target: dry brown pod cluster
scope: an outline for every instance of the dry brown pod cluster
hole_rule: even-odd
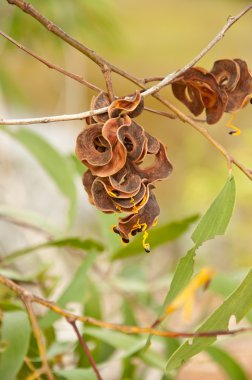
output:
[[[246,62],[240,59],[224,59],[213,62],[215,63],[210,71],[200,67],[193,67],[189,69],[181,76],[176,79],[172,85],[173,94],[196,116],[200,115],[205,108],[206,116],[206,120],[208,124],[213,124],[218,122],[222,116],[224,112],[232,113],[246,106],[252,97],[252,77]]]
[[[143,127],[136,123],[133,119],[143,111],[143,99],[139,91],[131,97],[114,100],[111,104],[106,93],[102,92],[92,101],[91,108],[96,109],[109,106],[107,113],[94,116],[87,120],[87,125],[77,138],[76,153],[79,160],[89,168],[83,175],[83,185],[89,196],[89,201],[104,213],[124,213],[128,215],[119,218],[118,225],[113,227],[114,232],[120,235],[122,242],[128,243],[131,236],[135,236],[138,232],[143,232],[143,247],[147,252],[151,249],[146,241],[147,234],[146,230],[156,223],[160,210],[153,192],[155,182],[166,178],[172,173],[172,166],[167,157],[164,145],[154,137],[145,131]],[[154,165],[142,169],[141,165],[147,155],[155,155]]]
[[[155,182],[166,178],[172,173],[172,166],[167,157],[164,145],[133,120],[143,111],[143,98],[138,90],[134,95],[126,98],[120,98],[110,102],[108,95],[104,92],[93,98],[91,106],[92,110],[108,107],[108,112],[88,118],[86,126],[77,138],[76,152],[78,159],[89,168],[83,175],[83,185],[88,194],[90,202],[105,213],[124,213],[128,215],[119,218],[118,225],[113,227],[114,232],[120,235],[122,241],[127,244],[131,237],[143,231],[143,247],[147,252],[151,249],[146,241],[147,230],[156,223],[160,210],[153,192]],[[186,72],[172,83],[173,94],[197,117],[205,110],[207,124],[213,124],[219,121],[224,112],[233,113],[245,106],[252,97],[252,76],[245,61],[240,59],[223,59],[215,62],[210,72],[200,67],[189,68]],[[147,155],[155,155],[155,163],[149,167],[145,168],[140,167]]]

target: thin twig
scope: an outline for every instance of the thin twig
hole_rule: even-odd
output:
[[[85,55],[102,68],[106,65],[114,72],[126,78],[135,84],[139,84],[139,82],[144,83],[143,80],[140,79],[107,62],[104,58],[100,56],[93,50],[84,45],[68,34],[55,24],[51,21],[38,12],[32,5],[22,0],[7,0],[8,3],[16,6],[34,18],[39,22],[50,32],[54,34],[60,38],[68,44],[76,49]]]
[[[178,116],[175,114],[173,114],[158,110],[150,108],[145,106],[144,109],[146,111],[157,114],[158,115],[166,117],[170,119],[178,119]],[[189,116],[192,120],[198,123],[205,123],[206,121],[206,119],[200,119]]]
[[[158,115],[166,117],[172,119],[176,119],[177,117],[177,115],[168,113],[163,111],[158,110],[150,108],[145,106],[144,109],[145,110],[152,113],[158,114]]]
[[[0,213],[0,219],[12,224],[16,225],[22,228],[26,228],[42,234],[46,236],[48,240],[49,240],[53,239],[53,235],[47,231],[42,228],[30,223],[15,218],[11,216]]]
[[[22,125],[51,123],[55,122],[64,121],[81,120],[85,119],[90,116],[96,115],[101,113],[105,113],[107,111],[108,107],[104,107],[96,110],[92,110],[79,113],[75,114],[71,114],[52,116],[39,117],[35,118],[13,119],[0,119],[0,125]]]
[[[173,81],[173,80],[181,75],[191,67],[193,66],[223,38],[230,27],[235,23],[252,8],[252,3],[251,3],[241,11],[235,16],[228,17],[227,23],[223,26],[219,33],[215,36],[201,52],[187,64],[185,66],[173,73],[171,73],[166,76],[157,84],[153,86],[147,90],[143,93],[144,96],[158,92],[161,88],[167,85]]]
[[[80,113],[74,114],[61,115],[30,118],[14,119],[0,119],[0,125],[22,125],[39,124],[43,124],[57,122],[77,120],[82,120],[90,116],[97,115],[105,112],[108,110],[108,106],[103,108],[94,110],[86,111]],[[166,117],[170,119],[177,119],[177,115],[168,113],[167,112],[154,109],[145,106],[143,110],[160,115]],[[197,118],[190,118],[197,122],[205,122],[205,120],[195,119]]]
[[[59,37],[67,43],[81,52],[102,68],[107,65],[110,69],[110,70],[120,75],[143,88],[144,90],[145,79],[136,77],[128,73],[113,65],[100,56],[94,51],[73,38],[56,25],[41,14],[30,4],[22,0],[6,0],[10,4],[15,5],[41,23],[45,28]],[[145,96],[156,93],[163,87],[167,85],[195,64],[210,50],[224,37],[228,29],[252,8],[252,3],[251,3],[235,16],[230,16],[225,24],[220,31],[198,55],[182,68],[165,76],[159,83],[146,90],[142,95]]]
[[[33,330],[34,336],[36,340],[38,347],[39,352],[42,363],[42,367],[40,373],[45,373],[48,379],[49,380],[54,380],[54,377],[50,369],[47,359],[45,346],[43,341],[43,337],[36,317],[33,310],[32,305],[32,297],[24,290],[20,298],[23,302],[25,306],[30,319]]]
[[[163,80],[164,78],[164,76],[157,76],[153,77],[148,77],[143,79],[143,80],[145,84],[147,83],[154,82],[158,81],[159,82]]]
[[[220,31],[198,55],[190,62],[181,69],[173,73],[169,74],[161,81],[156,85],[148,89],[144,87],[145,80],[137,78],[112,65],[101,57],[95,52],[77,41],[67,34],[61,29],[38,12],[34,7],[22,0],[6,0],[11,4],[15,5],[36,19],[49,30],[61,38],[66,42],[80,51],[91,59],[101,67],[107,66],[113,71],[135,83],[145,90],[141,95],[146,96],[151,94],[169,108],[184,122],[186,122],[201,134],[225,156],[230,170],[233,162],[248,178],[252,179],[252,175],[251,171],[229,154],[224,147],[215,140],[212,137],[207,131],[196,124],[193,119],[185,115],[156,93],[158,91],[164,86],[168,84],[177,77],[183,73],[197,62],[214,46],[222,39],[229,28],[252,8],[252,2],[235,16],[229,17],[227,22]],[[99,110],[86,112],[79,114],[40,118],[30,119],[26,119],[0,120],[0,124],[5,125],[18,125],[25,124],[42,123],[71,120],[82,119],[92,115],[106,112],[107,108],[104,108]]]
[[[158,99],[165,105],[173,112],[177,115],[180,120],[188,124],[189,125],[202,135],[224,156],[227,162],[228,169],[231,171],[232,169],[232,164],[233,164],[237,167],[251,180],[252,180],[252,172],[251,170],[247,168],[241,163],[233,156],[217,141],[210,135],[206,128],[202,127],[190,117],[186,115],[178,109],[172,104],[158,94],[153,95]]]
[[[61,115],[51,116],[38,117],[32,118],[8,119],[0,119],[0,125],[21,125],[40,124],[44,124],[49,123],[66,121],[81,120],[91,116],[100,114],[106,112],[108,109],[108,107],[104,107],[99,109],[81,112],[81,113]],[[178,117],[174,114],[170,114],[166,112],[156,110],[148,107],[144,107],[145,110],[154,113],[173,119],[177,118]]]
[[[112,82],[112,78],[111,74],[112,72],[109,66],[108,65],[104,65],[102,69],[102,71],[105,81],[109,98],[110,102],[112,102],[115,98],[113,88]]]
[[[154,94],[152,95],[165,105],[173,112],[177,115],[180,120],[188,124],[196,130],[208,140],[226,159],[228,165],[228,169],[231,170],[233,164],[237,167],[252,181],[252,171],[246,167],[234,157],[228,153],[228,151],[217,141],[211,136],[207,130],[199,125],[197,121],[190,117],[186,115],[165,99],[158,94]],[[73,114],[56,116],[49,116],[37,118],[17,119],[0,119],[0,125],[24,125],[35,124],[48,123],[62,121],[77,120],[81,120],[91,116],[103,113],[107,111],[108,107],[106,107],[95,110],[88,111],[77,114]],[[167,116],[164,112],[162,116]]]
[[[39,61],[47,66],[48,68],[53,69],[59,72],[84,85],[85,85],[91,89],[98,92],[102,91],[100,88],[94,85],[86,80],[82,77],[73,73],[70,72],[49,62],[43,58],[32,51],[28,49],[12,38],[5,33],[1,31],[0,30],[0,35],[1,35],[12,43],[20,49],[22,50]]]
[[[176,78],[182,74],[196,63],[211,49],[223,38],[230,27],[236,22],[252,8],[252,2],[235,16],[230,16],[226,24],[222,28],[221,30],[208,44],[196,57],[183,67],[175,72],[168,74],[157,84],[147,89],[144,85],[148,79],[148,78],[138,78],[124,71],[108,62],[102,57],[97,54],[94,50],[92,50],[73,38],[56,25],[41,14],[30,4],[22,0],[6,0],[10,4],[15,5],[25,12],[30,15],[43,25],[48,30],[81,52],[88,57],[103,69],[107,67],[112,71],[120,75],[138,85],[145,90],[142,94],[142,96],[152,95],[159,91],[163,87],[169,84]],[[161,79],[157,77],[149,78],[150,80]]]
[[[25,363],[29,369],[32,373],[32,374],[27,376],[25,380],[34,380],[32,379],[42,380],[40,375],[41,375],[40,369],[37,369],[33,364],[31,360],[27,357],[25,357],[24,360]]]
[[[188,338],[205,337],[214,337],[219,336],[234,335],[239,333],[251,331],[252,329],[251,327],[247,328],[243,328],[231,330],[199,331],[201,332],[184,332],[166,331],[154,329],[149,327],[145,327],[131,326],[111,323],[103,321],[87,316],[81,316],[70,312],[62,308],[53,302],[47,300],[32,294],[22,287],[6,277],[0,274],[0,283],[5,286],[12,290],[17,296],[21,298],[23,294],[29,295],[30,301],[39,304],[68,319],[78,320],[91,325],[124,333],[129,334],[149,334],[157,336],[166,337]]]
[[[102,380],[102,378],[97,367],[95,362],[88,347],[88,346],[83,337],[80,333],[76,324],[76,323],[75,319],[73,319],[67,318],[67,320],[72,327],[88,359],[95,373],[98,380]]]

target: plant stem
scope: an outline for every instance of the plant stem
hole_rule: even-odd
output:
[[[157,336],[166,337],[188,338],[193,337],[214,337],[219,336],[234,335],[239,333],[251,331],[252,329],[251,327],[247,328],[243,328],[231,330],[218,330],[202,332],[185,332],[167,331],[159,330],[149,327],[144,327],[124,325],[111,323],[100,320],[87,316],[83,316],[72,313],[62,308],[56,304],[52,302],[32,294],[22,287],[6,277],[0,274],[0,283],[7,287],[11,290],[20,298],[22,298],[24,294],[29,297],[31,303],[37,303],[68,319],[77,321],[78,320],[91,325],[124,333],[129,334],[149,334]]]
[[[98,380],[102,380],[102,378],[97,367],[95,362],[88,347],[88,346],[83,337],[80,333],[76,324],[76,323],[75,319],[67,318],[67,320],[72,327],[85,353],[95,373]]]
[[[22,293],[21,297],[20,297],[24,304],[26,308],[27,312],[29,316],[35,338],[37,343],[40,356],[42,363],[41,373],[45,373],[48,379],[49,380],[53,380],[55,379],[50,369],[47,359],[45,346],[43,341],[43,337],[35,315],[32,306],[32,298],[29,293],[28,293],[24,290]]]
[[[0,35],[1,35],[12,43],[20,49],[47,66],[48,68],[53,69],[59,72],[84,85],[85,85],[91,89],[98,92],[102,91],[100,88],[94,85],[86,80],[82,77],[73,73],[70,72],[49,62],[45,59],[25,47],[6,34],[4,32],[0,31]]]

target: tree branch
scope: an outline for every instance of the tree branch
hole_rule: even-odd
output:
[[[67,318],[67,320],[72,327],[88,359],[95,373],[98,380],[102,380],[102,378],[97,367],[95,362],[88,347],[88,346],[83,337],[80,333],[78,329],[76,324],[76,320],[74,319]]]
[[[159,100],[163,104],[167,107],[182,121],[188,124],[198,132],[210,142],[225,158],[227,162],[228,168],[230,171],[232,168],[232,164],[239,168],[251,181],[252,179],[252,170],[247,168],[233,156],[217,141],[210,135],[206,128],[202,127],[194,120],[190,117],[185,114],[165,99],[158,94],[152,95]],[[48,123],[62,121],[78,120],[82,120],[88,117],[106,112],[109,107],[105,107],[96,110],[92,110],[76,114],[72,114],[56,116],[49,116],[37,118],[17,119],[0,119],[0,125],[26,125],[33,124]],[[171,115],[161,111],[155,111],[155,113],[171,118]],[[149,111],[153,112],[153,110],[147,109]]]
[[[0,119],[0,125],[26,125],[33,124],[50,123],[62,121],[82,120],[90,116],[96,115],[107,111],[108,107],[104,107],[97,110],[92,110],[79,113],[75,114],[71,114],[52,116],[48,116],[35,118],[13,119]]]
[[[136,77],[109,63],[104,58],[100,56],[93,50],[89,48],[72,37],[65,32],[59,27],[51,21],[38,12],[32,5],[22,0],[7,0],[8,4],[15,5],[26,13],[30,15],[43,25],[48,31],[54,34],[89,58],[95,63],[102,69],[106,65],[114,72],[126,78],[132,82],[136,84],[144,82]]]
[[[124,333],[129,334],[149,334],[163,337],[178,338],[213,337],[219,336],[234,335],[239,333],[251,331],[252,329],[251,327],[247,328],[243,328],[231,330],[220,330],[200,332],[183,332],[167,331],[159,330],[149,327],[130,326],[126,325],[116,324],[103,321],[87,316],[81,316],[70,312],[62,308],[55,303],[52,302],[45,299],[32,294],[22,287],[6,277],[0,274],[0,283],[7,287],[11,290],[20,298],[22,298],[23,294],[27,295],[32,303],[37,303],[49,309],[67,319],[84,322],[91,325]]]
[[[22,0],[6,0],[10,4],[15,5],[38,21],[49,31],[53,33],[70,45],[84,54],[103,69],[104,67],[108,67],[112,71],[122,76],[146,90],[142,95],[145,96],[156,93],[163,87],[167,85],[195,64],[210,50],[223,38],[230,27],[235,23],[252,8],[252,3],[251,3],[235,16],[230,16],[225,24],[220,31],[198,55],[182,68],[174,72],[167,75],[157,84],[148,89],[143,85],[146,83],[146,79],[136,77],[128,73],[113,65],[100,56],[93,50],[92,50],[69,35],[51,21],[38,12],[32,5]]]
[[[0,35],[1,35],[13,44],[31,56],[47,66],[48,68],[53,69],[63,74],[80,83],[85,85],[91,89],[98,92],[102,91],[100,88],[94,85],[86,80],[82,77],[73,73],[70,72],[49,62],[43,58],[25,47],[6,34],[4,32],[0,31]]]
[[[22,0],[6,0],[11,4],[15,5],[36,19],[50,31],[81,52],[87,56],[103,69],[106,67],[110,70],[137,84],[143,89],[142,96],[152,95],[176,114],[182,121],[187,123],[202,135],[226,158],[229,170],[231,170],[232,164],[236,165],[248,178],[252,180],[252,172],[228,153],[224,147],[220,144],[209,134],[207,130],[197,125],[192,118],[188,117],[155,92],[173,81],[177,77],[183,73],[197,62],[212,48],[223,38],[228,29],[252,8],[252,2],[235,16],[229,17],[227,22],[220,31],[198,55],[190,62],[181,69],[173,73],[169,74],[157,84],[147,89],[144,85],[148,80],[138,78],[127,73],[108,62],[94,51],[82,44],[66,33],[56,25],[42,15],[30,4]],[[19,125],[74,120],[80,120],[93,115],[106,112],[108,108],[103,108],[98,110],[85,112],[77,114],[37,118],[5,120],[5,119],[0,120],[0,124],[5,125]],[[161,79],[157,77],[148,79],[151,80]],[[106,82],[107,86],[110,86],[107,80]],[[109,91],[112,91],[111,86]]]
[[[32,305],[32,298],[29,293],[28,293],[24,290],[20,298],[24,304],[28,313],[32,327],[35,339],[36,339],[39,351],[40,356],[42,363],[42,367],[39,371],[40,374],[45,373],[48,379],[49,380],[53,380],[55,379],[51,371],[47,360],[46,353],[46,349],[43,341],[43,337],[36,317],[33,310]]]
[[[228,17],[228,21],[227,22],[222,28],[219,33],[215,36],[201,52],[187,64],[182,68],[173,73],[169,74],[166,76],[157,84],[145,91],[145,96],[151,94],[153,94],[157,92],[163,87],[167,85],[173,81],[176,78],[193,66],[209,51],[225,36],[225,34],[231,26],[235,23],[244,15],[249,11],[252,9],[252,3],[251,3],[235,16],[232,16]]]
[[[113,88],[112,79],[111,72],[112,74],[110,67],[108,65],[104,65],[102,69],[102,71],[105,81],[109,98],[110,102],[112,102],[115,98]]]
[[[108,109],[108,107],[104,107],[104,108],[93,110],[83,112],[75,114],[71,114],[52,116],[48,116],[33,118],[10,119],[0,119],[0,125],[22,125],[39,124],[43,124],[56,122],[67,121],[78,120],[82,120],[88,117],[106,112]],[[144,110],[172,119],[176,119],[177,117],[176,115],[167,113],[168,112],[159,111],[148,107],[144,107]]]
[[[232,169],[232,164],[233,164],[237,167],[251,180],[252,180],[252,171],[246,167],[234,157],[217,141],[210,135],[206,128],[202,127],[190,117],[186,115],[178,109],[172,104],[158,94],[153,95],[158,99],[165,105],[173,112],[177,115],[180,120],[186,123],[196,130],[198,132],[209,141],[211,145],[212,145],[225,157],[229,171],[233,170]]]

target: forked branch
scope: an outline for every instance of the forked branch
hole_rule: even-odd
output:
[[[184,338],[207,337],[232,335],[243,332],[250,331],[252,328],[243,328],[231,330],[220,330],[200,332],[185,332],[167,331],[159,330],[149,327],[145,327],[133,326],[118,324],[111,323],[100,320],[87,316],[83,316],[72,313],[62,308],[55,303],[43,298],[36,296],[29,292],[24,288],[17,284],[13,281],[2,275],[0,275],[0,284],[4,285],[15,293],[18,297],[22,299],[23,295],[29,298],[30,302],[39,304],[49,309],[65,318],[65,319],[70,320],[80,321],[94,326],[117,331],[122,332],[128,334],[132,334],[136,335],[141,334],[151,334],[157,336],[167,337],[174,338]]]
[[[46,29],[59,37],[67,43],[84,54],[103,69],[105,67],[136,84],[145,89],[144,83],[146,83],[145,79],[135,77],[135,76],[124,71],[118,67],[112,64],[99,55],[93,50],[81,43],[65,32],[59,27],[41,14],[30,4],[22,0],[6,0],[10,4],[15,5],[25,12],[30,15],[43,25]],[[223,38],[228,29],[252,8],[252,3],[251,3],[235,16],[230,16],[225,24],[220,31],[208,44],[200,53],[187,64],[185,66],[178,70],[165,76],[159,83],[146,90],[145,95],[153,94],[159,91],[163,87],[167,85],[195,64],[210,50]]]
[[[229,17],[227,21],[220,31],[196,57],[181,69],[162,78],[156,77],[144,79],[138,78],[120,69],[108,62],[94,51],[90,49],[67,34],[60,28],[42,15],[30,4],[22,0],[6,0],[11,4],[15,5],[30,15],[37,20],[50,31],[81,52],[101,67],[108,77],[106,79],[107,87],[111,97],[113,97],[112,83],[109,73],[114,72],[136,84],[143,89],[142,96],[152,95],[163,104],[167,107],[182,121],[188,124],[202,135],[226,158],[229,170],[234,163],[248,178],[252,180],[252,172],[227,152],[227,150],[212,137],[205,128],[200,127],[192,118],[187,116],[165,99],[162,98],[157,92],[191,67],[196,63],[223,38],[225,34],[235,22],[236,22],[252,8],[252,2],[235,16]],[[0,120],[0,124],[5,125],[20,125],[40,123],[45,123],[61,121],[80,120],[93,115],[106,112],[107,108],[103,108],[98,110],[69,115],[51,116],[39,118],[17,119],[10,120],[6,119]],[[160,82],[147,89],[144,84],[157,80]]]

